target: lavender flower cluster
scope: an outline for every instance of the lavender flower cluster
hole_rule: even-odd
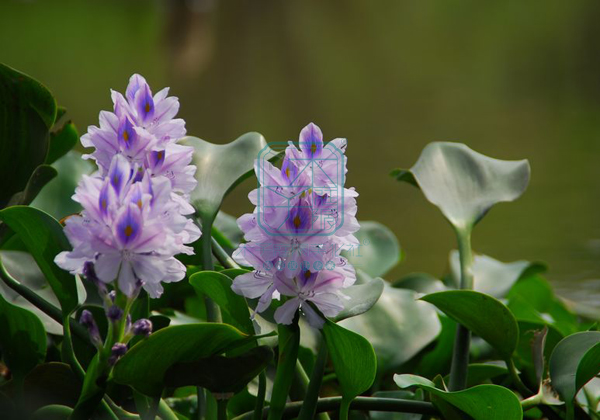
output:
[[[291,324],[299,308],[310,324],[317,328],[322,327],[324,320],[315,309],[329,317],[337,315],[343,308],[343,289],[353,284],[356,278],[354,268],[338,252],[346,247],[359,245],[354,233],[360,228],[356,218],[356,190],[344,188],[347,159],[345,155],[346,139],[336,139],[324,145],[322,132],[317,125],[311,123],[302,130],[299,137],[299,150],[292,141],[287,146],[281,169],[277,168],[267,161],[257,161],[254,167],[261,185],[249,194],[249,199],[256,207],[252,214],[245,214],[238,219],[238,224],[244,233],[247,243],[241,245],[234,254],[234,259],[240,264],[253,267],[254,271],[237,277],[231,287],[236,293],[252,299],[258,298],[256,312],[263,312],[271,303],[273,298],[286,297],[285,302],[275,311],[275,320],[282,324]]]
[[[161,283],[179,281],[185,277],[185,266],[174,257],[179,253],[193,254],[192,247],[186,246],[201,237],[200,229],[187,216],[195,211],[189,203],[189,195],[196,185],[195,175],[196,167],[191,164],[193,148],[177,144],[178,140],[186,134],[185,121],[175,118],[179,108],[178,98],[168,96],[168,87],[153,95],[143,76],[135,74],[130,79],[125,96],[112,90],[114,112],[102,111],[99,116],[100,127],[91,126],[81,140],[83,146],[95,148],[92,153],[83,157],[95,160],[99,170],[91,176],[84,176],[77,188],[73,199],[82,205],[84,211],[67,219],[64,230],[73,248],[56,256],[56,264],[74,274],[85,274],[92,263],[98,280],[106,284],[114,282],[126,296],[134,296],[142,287],[153,297],[159,297],[164,289]]]

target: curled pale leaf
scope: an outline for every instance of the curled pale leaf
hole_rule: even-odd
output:
[[[448,142],[435,142],[427,145],[416,163],[410,170],[416,182],[430,202],[436,205],[456,229],[469,229],[481,219],[495,203],[512,201],[519,197],[525,190],[529,182],[530,168],[528,160],[510,161],[494,159],[474,151],[464,144]],[[397,177],[400,180],[413,180],[405,175]]]

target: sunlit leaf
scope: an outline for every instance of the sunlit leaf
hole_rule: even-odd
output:
[[[355,234],[360,243],[358,247],[348,250],[343,253],[354,267],[360,269],[365,272],[370,276],[375,277],[382,276],[400,262],[401,258],[401,251],[399,243],[393,232],[388,228],[380,223],[372,221],[361,221],[359,231]]]
[[[251,175],[253,171],[254,163],[258,156],[260,151],[267,147],[264,137],[258,133],[247,133],[230,143],[226,144],[215,144],[193,137],[186,137],[179,143],[194,147],[193,164],[197,166],[196,177],[198,184],[191,196],[191,202],[202,216],[214,219],[224,197],[237,184]]]
[[[546,267],[539,263],[532,263],[524,260],[507,263],[502,262],[485,255],[475,255],[472,268],[474,279],[474,290],[490,295],[497,298],[503,298],[517,281],[525,274],[529,275],[540,272],[545,271]],[[450,269],[456,288],[460,282],[460,269],[459,252],[454,249],[450,254]]]
[[[232,279],[225,274],[213,271],[202,271],[192,275],[189,281],[200,296],[206,295],[212,299],[221,308],[225,322],[229,323],[247,334],[254,334],[254,329],[250,317],[250,313],[245,298],[237,294],[231,289]]]
[[[494,347],[504,359],[510,358],[517,346],[519,337],[519,329],[516,320],[507,307],[493,297],[478,292],[467,290],[453,290],[430,294],[423,297],[421,299],[434,305],[450,317],[481,337]]]
[[[323,327],[323,333],[336,374],[342,390],[343,401],[347,404],[353,399],[370,388],[376,376],[377,370],[377,360],[372,346],[365,338],[328,320]]]
[[[72,200],[75,189],[82,176],[91,174],[95,167],[88,161],[83,159],[80,153],[71,151],[52,164],[58,175],[45,186],[31,204],[32,207],[35,207],[48,213],[58,220],[70,215],[78,212],[82,209],[80,204]]]
[[[366,283],[353,285],[343,290],[344,295],[350,299],[343,299],[344,309],[332,319],[336,322],[365,313],[373,307],[379,299],[384,289],[384,281],[378,277]]]
[[[426,379],[413,375],[394,375],[394,380],[400,388],[406,388],[414,386],[424,389],[434,396],[455,407],[468,415],[474,420],[522,420],[523,414],[519,399],[511,390],[497,385],[478,385],[462,391],[454,392],[447,392],[441,389],[436,388],[432,382]]]
[[[370,310],[358,316],[344,320],[339,324],[365,337],[373,346],[377,355],[379,370],[384,371],[400,366],[414,356],[437,337],[441,328],[439,319],[435,309],[427,303],[417,301],[416,292],[410,290],[392,288],[386,284],[378,301]]]
[[[186,325],[172,326],[164,328],[132,347],[117,363],[113,371],[113,377],[116,382],[129,385],[148,396],[159,396],[164,386],[164,376],[168,369],[176,363],[191,362],[221,353],[231,344],[243,340],[246,336],[238,330],[228,325],[213,323],[197,323]]]
[[[529,182],[530,170],[528,160],[508,161],[491,158],[474,151],[462,143],[435,142],[427,145],[416,163],[410,170],[416,182],[428,200],[439,208],[452,225],[458,229],[469,229],[481,219],[495,203],[513,201],[524,192]],[[411,177],[398,170],[395,174],[400,180],[413,181]]]

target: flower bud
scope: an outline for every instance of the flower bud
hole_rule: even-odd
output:
[[[89,336],[93,344],[97,347],[102,347],[102,341],[100,333],[97,325],[91,312],[87,310],[83,310],[80,319],[80,323],[88,329]]]
[[[108,361],[110,365],[114,365],[118,360],[120,358],[127,353],[127,345],[123,343],[115,343],[111,349],[111,356],[110,356]]]
[[[132,329],[133,334],[136,335],[149,336],[152,332],[153,326],[151,321],[147,319],[139,319],[133,324]]]
[[[109,320],[113,322],[117,322],[118,321],[122,318],[123,314],[123,310],[119,307],[115,305],[111,305],[108,309],[106,313]]]

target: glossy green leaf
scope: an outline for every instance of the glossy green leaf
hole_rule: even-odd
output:
[[[58,175],[45,186],[31,204],[32,207],[35,207],[48,213],[58,220],[81,211],[81,205],[71,199],[76,187],[82,176],[91,174],[95,167],[88,161],[83,159],[80,152],[71,151],[52,164]]]
[[[211,271],[202,271],[192,275],[189,281],[200,296],[205,295],[209,296],[221,309],[225,322],[229,323],[247,334],[254,334],[254,328],[250,317],[250,313],[245,298],[237,294],[231,289],[232,279],[226,275],[219,272]]]
[[[336,322],[365,313],[373,307],[382,295],[384,288],[384,281],[380,278],[375,278],[367,283],[357,284],[344,289],[343,294],[349,298],[343,300],[344,309],[341,310],[332,320]]]
[[[530,168],[527,160],[509,161],[494,159],[474,151],[464,144],[448,142],[435,142],[427,145],[416,163],[410,170],[416,182],[428,200],[439,208],[452,225],[458,229],[468,229],[478,222],[495,203],[513,201],[524,192],[529,182]],[[398,172],[397,176],[410,182],[411,178]]]
[[[15,378],[23,380],[25,375],[38,364],[44,361],[46,353],[46,333],[41,322],[33,313],[7,302],[4,298],[0,296],[0,348],[2,352],[3,359],[10,369]]]
[[[54,262],[56,255],[65,250],[71,250],[70,245],[59,223],[49,215],[35,208],[22,206],[15,206],[0,211],[0,219],[10,227],[23,242],[31,254],[53,290],[61,305],[63,313],[68,314],[78,306],[78,295],[75,277],[58,267]]]
[[[435,387],[431,381],[414,375],[394,375],[394,380],[400,388],[404,388],[416,386],[425,390],[432,394],[432,395],[457,408],[468,415],[474,420],[520,420],[524,417],[520,402],[516,395],[508,389],[497,385],[480,385],[457,392],[447,392]]]
[[[77,143],[79,139],[79,134],[74,124],[70,121],[66,121],[62,126],[55,128],[50,134],[50,139],[48,153],[45,162],[47,164],[51,164],[68,153]]]
[[[31,290],[51,304],[58,308],[60,304],[42,273],[32,257],[29,253],[21,251],[0,251],[0,255],[2,263],[7,272],[21,284]],[[47,333],[57,335],[63,335],[63,329],[62,324],[53,319],[22,296],[0,281],[0,294],[11,304],[18,306],[31,312],[41,320]]]
[[[267,147],[264,137],[258,133],[247,133],[230,143],[226,144],[215,144],[193,137],[186,137],[179,143],[194,147],[193,164],[198,167],[195,176],[198,181],[197,186],[191,195],[191,202],[201,215],[214,219],[224,197],[237,184],[251,175],[253,171],[254,163],[258,156],[260,151]]]
[[[56,177],[57,171],[49,165],[39,165],[31,175],[24,190],[13,195],[9,202],[9,206],[18,205],[29,205],[49,182]]]
[[[354,267],[360,269],[373,277],[377,277],[382,276],[399,263],[401,259],[401,251],[399,243],[393,232],[388,228],[380,223],[373,221],[361,221],[359,231],[355,234],[361,245],[357,247],[342,253]]]
[[[255,377],[262,371],[273,357],[273,352],[268,346],[255,347],[240,355],[233,357],[217,355],[191,362],[175,364],[168,369],[165,376],[165,386],[175,388],[192,385],[202,387],[214,393],[236,393],[240,391]]]
[[[0,208],[5,207],[13,194],[24,190],[31,175],[38,166],[44,163],[48,148],[49,132],[55,120],[56,114],[56,103],[48,89],[34,79],[7,66],[0,64],[0,179],[11,182],[4,182],[0,197]]]
[[[441,328],[440,322],[435,309],[427,303],[418,301],[416,292],[410,290],[393,288],[385,284],[384,289],[377,303],[368,311],[360,315],[341,321],[341,325],[365,337],[373,346],[377,355],[379,370],[386,371],[398,367],[410,359],[435,339]]]
[[[549,361],[550,375],[553,387],[567,404],[571,403],[580,389],[589,381],[600,372],[600,332],[594,331],[587,331],[574,334],[563,339],[555,348]]]
[[[467,290],[454,290],[434,293],[425,296],[421,299],[434,305],[450,317],[481,337],[496,349],[503,358],[507,359],[511,357],[518,344],[519,330],[516,320],[508,308],[495,298],[478,292]]]
[[[349,404],[352,399],[369,389],[373,383],[377,372],[377,359],[372,346],[367,339],[356,333],[346,329],[328,320],[322,330],[333,366],[342,391],[342,396],[344,401]]]
[[[172,326],[164,328],[132,347],[116,364],[113,371],[113,377],[116,382],[129,385],[148,396],[159,396],[164,386],[164,375],[170,367],[177,363],[191,362],[221,353],[234,343],[242,341],[246,336],[238,330],[226,324],[208,323],[197,323],[186,325]]]
[[[25,376],[24,388],[24,392],[29,408],[34,410],[46,405],[57,404],[72,407],[76,404],[78,398],[81,391],[81,380],[74,374],[69,365],[63,363],[53,362],[40,364]]]
[[[522,260],[509,263],[504,263],[485,255],[475,255],[472,268],[474,279],[474,290],[490,295],[497,298],[503,298],[517,281],[526,274],[528,275],[545,271],[546,267],[542,264]],[[459,252],[455,250],[450,253],[450,268],[455,287],[458,287],[460,280],[460,269]]]

